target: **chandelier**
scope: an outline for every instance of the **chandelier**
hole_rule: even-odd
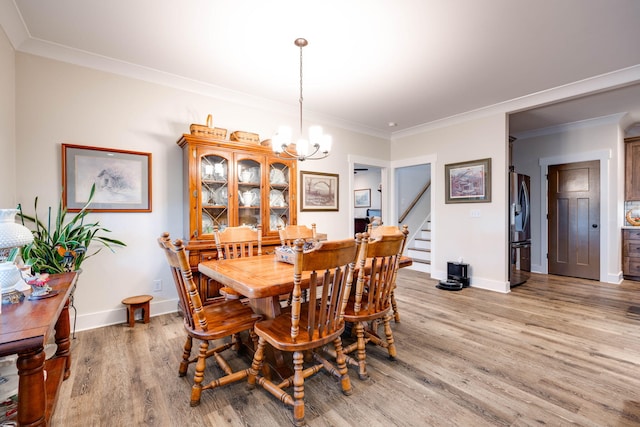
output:
[[[291,128],[284,126],[279,127],[278,131],[272,138],[272,149],[280,158],[294,158],[300,161],[308,160],[316,160],[326,158],[329,154],[332,142],[332,137],[323,133],[322,127],[317,125],[309,127],[309,134],[308,139],[303,136],[303,131],[302,127],[303,119],[303,47],[307,46],[308,42],[305,38],[297,38],[293,43],[300,48],[300,81],[299,104],[299,117],[300,136],[295,145],[295,152],[290,151],[289,147],[292,142],[292,133]]]

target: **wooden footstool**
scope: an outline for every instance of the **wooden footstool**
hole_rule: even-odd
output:
[[[142,309],[143,323],[149,323],[150,319],[150,314],[149,303],[153,298],[153,296],[147,295],[140,295],[126,298],[122,300],[122,304],[127,305],[127,321],[130,327],[134,327],[135,323],[135,309]]]

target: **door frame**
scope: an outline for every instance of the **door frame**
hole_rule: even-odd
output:
[[[612,154],[610,150],[600,150],[595,151],[540,158],[539,162],[540,168],[540,199],[544,204],[544,208],[540,212],[541,237],[540,252],[541,263],[538,267],[539,273],[548,274],[548,222],[547,215],[549,207],[547,174],[550,165],[555,165],[596,160],[600,160],[600,264],[599,281],[609,283],[618,283],[617,279],[613,281],[608,276],[607,271],[611,257],[607,244],[610,233],[610,217],[608,208],[612,202],[612,198],[609,192],[609,185],[610,161]]]
[[[389,191],[383,191],[389,187],[389,172],[390,162],[388,161],[349,154],[348,156],[349,170],[348,189],[349,199],[348,206],[349,218],[351,218],[349,228],[349,235],[354,235],[354,223],[352,218],[355,218],[354,195],[354,172],[355,164],[375,166],[376,167],[380,167],[380,183],[383,190],[381,193],[381,207],[383,218],[383,222],[387,223],[387,219],[389,214],[390,200]]]

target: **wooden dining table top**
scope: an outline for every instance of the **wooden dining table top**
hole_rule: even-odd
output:
[[[273,297],[289,293],[293,290],[293,265],[277,260],[275,254],[247,257],[233,259],[204,261],[198,264],[198,269],[201,273],[218,282],[233,289],[244,296],[253,299]],[[400,268],[413,264],[411,258],[403,256],[400,261]],[[309,276],[308,272],[302,276],[303,283]]]

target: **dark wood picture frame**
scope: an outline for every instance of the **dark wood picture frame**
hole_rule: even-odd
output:
[[[471,161],[448,164],[445,165],[445,203],[464,203],[491,202],[491,158],[486,158],[477,160]]]
[[[300,171],[300,211],[339,211],[339,174],[304,171]]]
[[[152,212],[152,206],[152,157],[151,153],[67,144],[62,144],[62,168],[63,206],[70,212],[78,212],[87,202],[92,184],[96,184],[96,190],[89,209],[94,212]]]

